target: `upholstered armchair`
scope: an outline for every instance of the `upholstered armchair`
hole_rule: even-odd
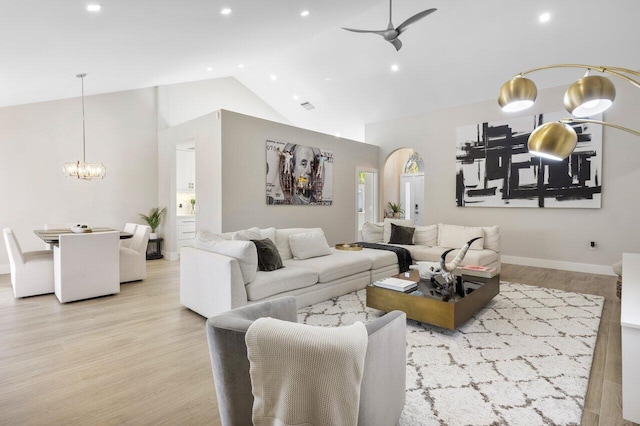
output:
[[[14,295],[14,297],[18,298],[50,293],[54,293],[54,281],[53,252],[49,250],[37,251],[23,252],[13,230],[7,227],[3,231],[10,265],[11,279]]]
[[[120,281],[121,283],[146,279],[146,252],[151,230],[149,226],[143,225],[138,225],[135,230],[134,235],[130,240],[128,247],[120,246],[119,254],[120,270]]]
[[[297,322],[296,298],[292,297],[283,297],[234,309],[209,319],[206,326],[219,410],[223,426],[252,425],[252,414],[253,398],[245,338],[247,330],[254,320],[263,317],[270,317],[286,321]],[[369,337],[361,386],[358,425],[375,426],[388,426],[396,424],[404,407],[405,397],[406,371],[406,317],[403,312],[393,311],[367,324],[366,327]]]
[[[134,234],[138,226],[138,224],[132,223],[125,223],[125,226],[123,231],[127,233]],[[128,238],[130,239],[121,239],[120,242],[120,247],[130,248],[133,240],[133,238]]]

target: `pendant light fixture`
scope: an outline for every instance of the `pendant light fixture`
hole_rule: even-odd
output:
[[[64,164],[63,168],[63,172],[66,177],[88,180],[99,179],[103,179],[106,174],[106,167],[101,163],[86,163],[85,150],[86,141],[85,134],[85,122],[84,99],[84,78],[87,75],[83,73],[75,76],[81,79],[82,93],[82,102],[83,146],[83,154],[82,161],[70,162]]]

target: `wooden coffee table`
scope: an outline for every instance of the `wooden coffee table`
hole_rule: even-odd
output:
[[[408,318],[449,329],[456,329],[482,308],[499,293],[499,274],[491,278],[485,278],[463,275],[463,287],[466,293],[468,289],[475,289],[463,297],[443,302],[440,295],[431,295],[433,285],[427,281],[419,281],[417,290],[410,293],[405,293],[369,285],[366,289],[366,306],[388,312],[394,310],[399,310],[405,312]],[[418,270],[412,270],[410,279],[416,281],[420,280]],[[408,279],[402,273],[394,277]]]

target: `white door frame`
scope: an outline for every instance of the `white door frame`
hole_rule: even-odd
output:
[[[358,191],[360,182],[359,177],[360,172],[370,173],[374,173],[373,186],[374,184],[373,192],[374,196],[373,205],[373,222],[378,221],[379,179],[379,174],[378,169],[369,167],[364,167],[356,166],[355,175],[355,194],[354,194],[356,202],[355,215],[355,219],[356,229],[355,236],[356,240],[354,241],[358,241],[361,239],[359,226],[359,213],[357,208],[358,200]]]

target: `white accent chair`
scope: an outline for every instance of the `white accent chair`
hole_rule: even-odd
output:
[[[54,247],[55,293],[59,301],[63,303],[118,293],[120,289],[119,280],[119,260],[118,256],[120,231],[73,234],[60,234],[59,245]]]
[[[120,261],[120,281],[121,283],[146,279],[146,252],[151,230],[150,226],[138,225],[128,247],[120,247],[119,253]]]
[[[135,233],[136,230],[139,225],[134,223],[126,223],[124,228],[124,232],[132,234],[136,234]],[[133,239],[129,239],[121,239],[120,242],[120,247],[123,247],[130,248],[131,243]]]
[[[43,294],[54,293],[54,281],[53,252],[49,250],[39,251],[22,252],[20,245],[12,229],[6,227],[3,232],[10,264],[11,280],[13,289],[14,297],[18,298]]]

